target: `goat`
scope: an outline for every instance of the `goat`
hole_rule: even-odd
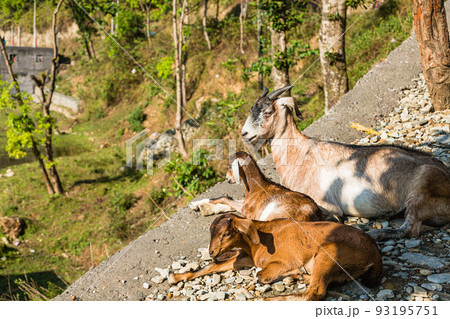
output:
[[[433,226],[441,226],[450,222],[450,169],[441,162],[428,154],[407,148],[387,145],[377,146],[361,146],[322,141],[306,136],[299,131],[294,120],[294,116],[302,120],[301,115],[292,97],[278,98],[293,86],[289,86],[269,93],[266,88],[263,94],[256,100],[242,130],[242,137],[253,144],[262,139],[272,139],[271,144],[275,166],[281,177],[282,184],[290,189],[307,194],[315,200],[324,213],[339,216],[347,215],[370,218],[384,216],[389,217],[405,211],[405,223],[398,229],[388,229],[373,230],[368,233],[377,240],[388,238],[400,238],[408,235],[415,237],[419,236],[421,223]]]
[[[377,246],[373,239],[361,230],[345,225],[332,222],[301,222],[291,219],[278,219],[270,221],[257,221],[243,218],[231,213],[227,213],[216,218],[210,226],[211,239],[209,251],[210,255],[215,261],[198,271],[179,274],[169,274],[169,283],[174,284],[183,280],[190,280],[208,274],[255,266],[261,268],[257,275],[258,281],[264,284],[269,284],[280,280],[286,277],[299,278],[304,275],[303,270],[310,274],[310,285],[305,292],[291,295],[265,299],[267,300],[320,300],[325,297],[327,288],[330,283],[342,283],[361,277],[363,284],[369,287],[378,286],[382,275],[382,258]]]
[[[212,212],[217,212],[221,210],[216,207],[223,207],[227,212],[231,208],[239,213],[244,217],[257,220],[270,220],[278,218],[291,218],[301,221],[314,221],[323,220],[323,215],[320,209],[314,201],[307,195],[292,191],[276,183],[271,181],[262,173],[254,159],[248,154],[244,152],[238,152],[230,156],[231,167],[227,170],[227,182],[240,184],[241,180],[245,189],[244,200],[236,201],[229,197],[223,197],[212,199],[201,200],[190,204],[190,208],[201,209],[206,216]]]

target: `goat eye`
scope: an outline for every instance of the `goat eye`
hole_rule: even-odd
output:
[[[264,112],[264,116],[267,117],[271,116],[273,114],[273,110],[267,110]]]

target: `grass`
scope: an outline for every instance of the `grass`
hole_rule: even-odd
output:
[[[28,228],[21,238],[22,244],[16,247],[0,244],[0,300],[45,300],[53,297],[93,266],[110,256],[141,234],[153,223],[160,212],[153,202],[164,209],[182,192],[173,185],[172,174],[178,174],[187,186],[193,167],[177,163],[170,173],[160,169],[151,177],[125,167],[124,142],[143,127],[159,133],[174,126],[175,103],[158,89],[153,82],[136,67],[120,52],[112,52],[111,43],[96,39],[98,61],[86,62],[79,44],[61,44],[76,63],[58,75],[58,91],[81,98],[84,110],[70,134],[56,135],[54,143],[58,156],[58,168],[67,194],[60,196],[47,196],[36,162],[18,164],[10,167],[16,174],[11,178],[0,178],[0,216],[19,216],[25,218]],[[239,38],[239,23],[235,16],[230,16],[214,26],[212,20],[210,37],[215,49],[210,52],[206,50],[201,26],[194,26],[189,44],[188,77],[189,113],[196,114],[195,101],[203,96],[207,98],[215,97],[223,101],[218,103],[205,102],[199,118],[201,126],[195,138],[236,138],[239,142],[239,128],[244,122],[251,104],[260,94],[256,80],[245,82],[240,77],[244,68],[256,59],[256,39],[251,18],[247,18],[245,55],[239,54],[236,45]],[[367,12],[346,35],[346,49],[350,88],[374,65],[380,62],[409,35],[412,26],[411,13],[411,0],[392,0],[387,8]],[[292,82],[311,67],[297,82],[292,92],[305,119],[297,125],[302,130],[323,115],[324,96],[318,56],[309,56],[290,71]],[[170,93],[174,92],[173,75],[158,79],[157,65],[171,53],[170,31],[161,19],[154,28],[162,30],[153,40],[152,48],[148,48],[146,41],[137,44],[132,53],[150,74],[156,78]],[[312,14],[289,34],[289,40],[300,40],[306,43],[317,37],[320,15]],[[213,163],[214,178],[220,177],[226,168],[226,163]],[[0,113],[0,148],[4,149],[6,140],[2,130],[5,116]],[[62,132],[73,125],[72,121],[58,116],[58,122]],[[348,26],[359,17],[358,13],[349,15]],[[271,82],[266,77],[265,85],[271,88]],[[0,175],[6,171],[0,164]],[[176,204],[181,207],[187,199]],[[148,188],[151,198],[146,197]],[[201,172],[208,172],[206,166]],[[0,162],[4,153],[0,152]]]

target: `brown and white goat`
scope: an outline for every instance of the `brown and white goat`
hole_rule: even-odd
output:
[[[270,221],[257,221],[244,218],[230,213],[218,216],[210,226],[211,238],[209,252],[212,258],[217,260],[198,271],[180,274],[170,274],[169,281],[172,285],[183,280],[190,280],[208,274],[255,266],[262,269],[256,274],[260,283],[267,284],[272,283],[287,277],[300,278],[305,272],[310,274],[310,283],[306,292],[266,299],[267,300],[320,300],[325,297],[327,288],[330,283],[342,283],[361,277],[363,284],[369,287],[378,286],[382,273],[382,259],[375,241],[368,235],[362,231],[349,226],[332,222],[301,222],[291,219],[278,219]]]
[[[289,86],[275,91],[269,94],[267,88],[251,108],[251,112],[242,130],[242,137],[254,144],[260,139],[271,139],[271,145],[275,166],[281,176],[282,184],[290,189],[307,194],[314,199],[324,213],[339,216],[346,215],[364,217],[388,217],[404,211],[406,219],[403,225],[398,229],[387,229],[373,230],[369,233],[374,239],[391,238],[400,238],[407,235],[419,236],[421,222],[434,226],[441,226],[450,222],[450,170],[440,161],[425,153],[406,148],[391,146],[358,146],[317,140],[300,133],[294,121],[294,116],[302,118],[293,98],[279,98],[279,96],[293,86]]]
[[[215,213],[219,212],[222,206],[224,211],[230,211],[230,208],[237,211],[244,217],[257,220],[272,220],[278,218],[292,218],[301,221],[316,221],[323,220],[323,214],[313,199],[304,194],[292,191],[283,186],[269,180],[262,172],[259,168],[255,160],[248,154],[244,152],[238,152],[230,156],[230,163],[232,163],[227,173],[227,180],[231,183],[243,183],[245,190],[245,195],[243,200],[237,201],[229,197],[223,197],[212,199],[201,200],[190,204],[190,208],[199,209],[206,215],[209,215],[212,210]]]

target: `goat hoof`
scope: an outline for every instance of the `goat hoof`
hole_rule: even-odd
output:
[[[178,282],[175,278],[173,274],[169,274],[168,278],[167,279],[169,284],[172,285],[177,283]]]
[[[206,204],[204,203],[209,203],[209,199],[202,199],[204,200],[193,201],[188,204],[189,208],[195,211],[200,210],[201,210],[202,205]]]

